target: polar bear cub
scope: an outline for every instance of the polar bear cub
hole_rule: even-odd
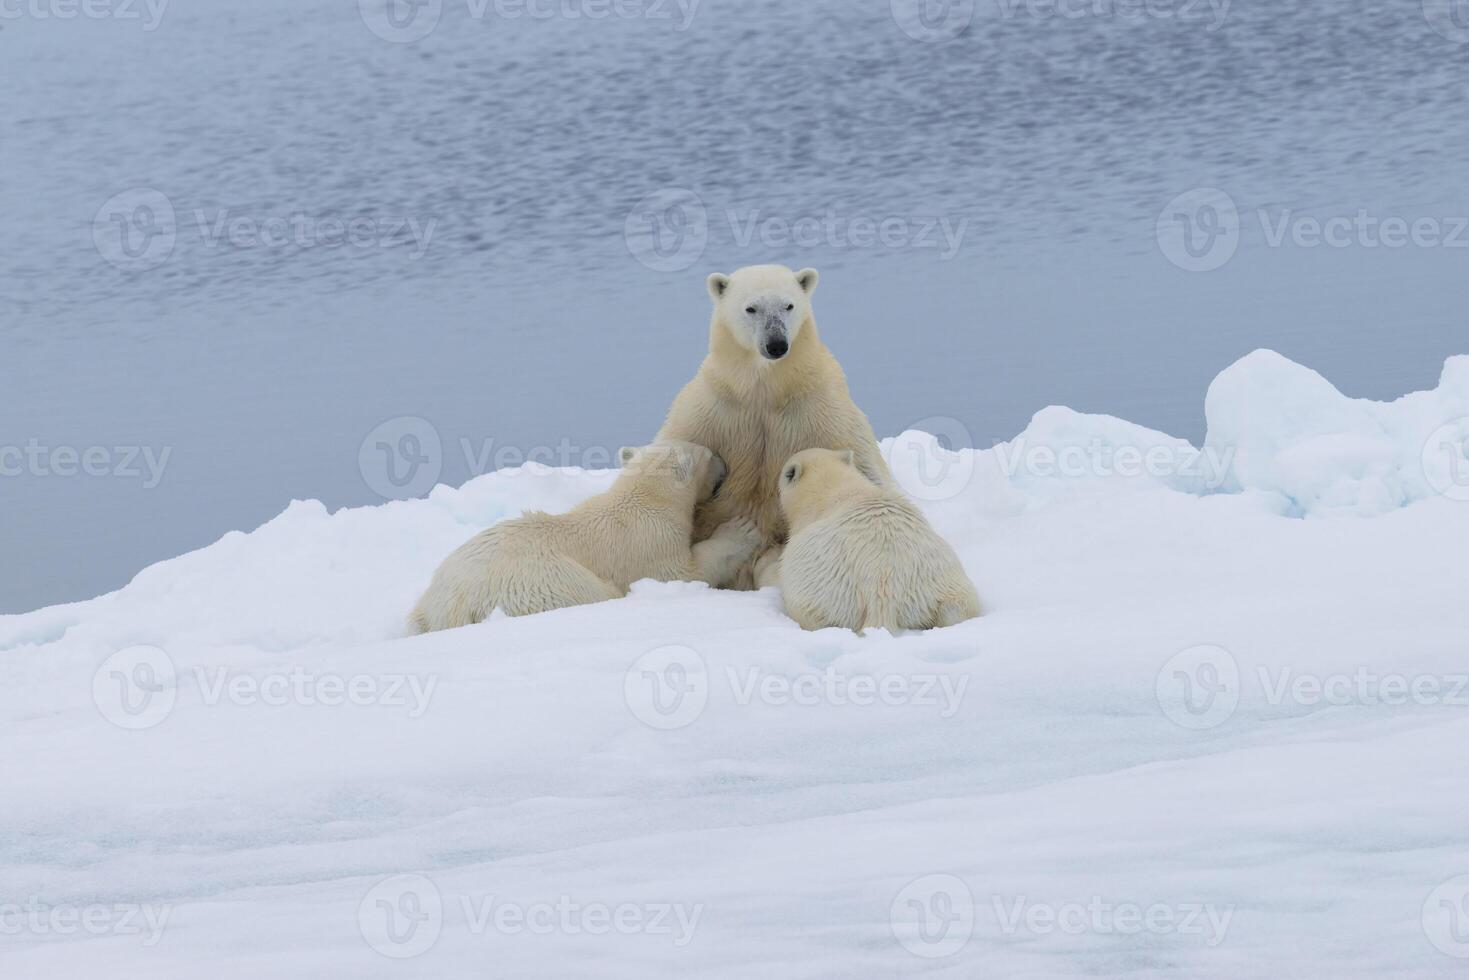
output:
[[[858,470],[853,452],[813,449],[794,454],[779,475],[779,500],[792,533],[775,572],[787,613],[807,630],[841,626],[859,632],[869,628],[921,630],[952,625],[980,615],[977,593],[952,548],[936,534],[919,510],[896,489],[877,486]]]
[[[724,462],[707,447],[671,441],[621,450],[622,472],[609,490],[558,516],[535,512],[489,527],[446,558],[409,618],[414,631],[424,633],[479,623],[498,608],[513,617],[624,597],[633,582],[643,579],[719,582],[749,560],[762,539],[751,521],[731,520],[706,541],[691,546],[694,508],[714,495],[727,474]]]

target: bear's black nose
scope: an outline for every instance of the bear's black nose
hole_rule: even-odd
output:
[[[783,338],[775,338],[766,342],[764,349],[764,354],[767,359],[775,360],[781,358],[787,354],[789,350],[789,343]]]

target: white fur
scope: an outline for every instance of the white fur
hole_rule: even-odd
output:
[[[726,461],[730,472],[721,492],[696,512],[694,540],[703,540],[730,519],[744,518],[755,522],[766,549],[777,547],[787,534],[776,491],[776,478],[785,459],[804,449],[823,447],[853,450],[860,468],[876,481],[891,482],[868,419],[851,400],[843,370],[819,337],[810,305],[819,278],[815,270],[795,272],[781,265],[745,267],[729,276],[711,275],[708,285],[714,303],[708,354],[697,374],[676,398],[657,439],[686,441],[708,446]],[[726,585],[746,589],[754,586],[753,566],[745,565]],[[768,358],[767,342],[777,337],[784,338],[789,351],[777,359]]]
[[[730,521],[708,540],[690,547],[694,508],[699,501],[708,499],[724,477],[725,464],[706,447],[671,441],[623,451],[623,471],[608,491],[559,516],[533,512],[488,528],[447,557],[409,619],[416,633],[448,629],[480,622],[496,609],[518,616],[623,597],[633,582],[643,579],[719,582],[749,560],[761,539],[749,521]]]
[[[980,613],[978,595],[952,548],[938,536],[918,509],[895,488],[876,486],[854,468],[852,453],[817,449],[796,454],[786,464],[779,477],[779,494],[792,534],[780,560],[765,563],[761,575],[779,583],[786,612],[806,630],[841,627],[860,632],[869,628],[921,630],[950,625],[976,617]]]

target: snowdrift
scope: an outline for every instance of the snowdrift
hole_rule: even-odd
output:
[[[420,500],[329,514],[318,502],[296,502],[266,526],[148,569],[111,596],[1,619],[0,975],[139,977],[823,976],[1452,977],[1469,964],[1469,765],[1469,632],[1463,624],[1469,545],[1469,357],[1450,359],[1438,387],[1386,404],[1347,399],[1316,373],[1263,350],[1230,367],[1210,386],[1203,447],[1118,420],[1049,407],[1015,441],[975,450],[952,419],[883,443],[896,475],[960,553],[987,606],[981,620],[922,635],[803,633],[781,615],[777,595],[642,583],[623,601],[407,639],[402,619],[440,559],[483,526],[531,507],[558,511],[607,486],[611,473],[533,468],[498,472]]]

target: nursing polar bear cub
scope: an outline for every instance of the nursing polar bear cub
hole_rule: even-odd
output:
[[[646,448],[622,450],[623,469],[611,489],[558,516],[535,512],[491,526],[454,552],[444,561],[409,619],[413,630],[423,633],[480,623],[497,608],[514,617],[623,597],[637,580],[718,582],[731,576],[753,553],[761,541],[750,522],[733,520],[707,541],[690,547],[695,504],[709,499],[726,476],[724,463],[706,447],[680,442],[660,442]]]
[[[897,490],[876,486],[853,466],[853,453],[814,449],[795,454],[786,465],[779,478],[779,497],[790,527],[790,540],[776,568],[786,612],[805,630],[839,626],[860,632],[868,628],[921,630],[955,624],[979,616],[979,598],[952,548],[935,533],[919,510]]]
[[[777,479],[787,458],[813,446],[852,451],[857,466],[874,481],[892,482],[870,424],[851,399],[843,371],[818,334],[810,302],[819,278],[814,268],[796,272],[780,265],[746,267],[730,275],[710,275],[707,285],[714,304],[708,354],[694,379],[677,395],[657,440],[681,440],[709,447],[726,461],[730,472],[720,493],[696,512],[694,538],[702,541],[731,519],[744,518],[754,522],[767,549],[782,543],[787,529],[778,500]],[[753,567],[745,564],[726,586],[753,588]]]

